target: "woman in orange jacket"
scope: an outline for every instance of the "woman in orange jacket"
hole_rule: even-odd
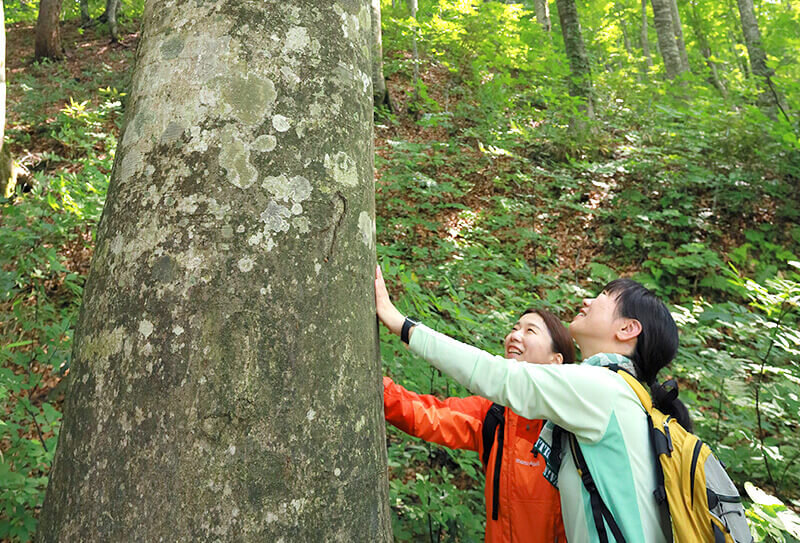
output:
[[[561,516],[560,499],[557,491],[543,476],[546,461],[532,450],[545,421],[525,419],[509,409],[477,396],[440,400],[430,395],[422,395],[407,390],[384,376],[384,407],[386,420],[406,433],[450,448],[474,450],[480,454],[486,470],[485,500],[487,517],[485,541],[489,543],[524,542],[543,543],[566,542]],[[527,363],[544,364],[572,363],[575,359],[574,345],[565,326],[552,314],[542,309],[527,309],[504,340],[505,357]]]

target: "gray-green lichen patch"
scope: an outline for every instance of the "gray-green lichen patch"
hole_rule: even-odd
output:
[[[275,85],[271,79],[258,76],[254,74],[237,75],[221,86],[221,92],[224,102],[230,105],[236,118],[249,125],[253,125],[259,123],[265,115],[270,111],[277,97]]]
[[[294,54],[301,51],[310,45],[310,41],[308,31],[305,27],[295,26],[288,30],[285,37],[283,49],[284,54]]]
[[[258,179],[258,170],[250,163],[250,150],[248,145],[241,139],[235,131],[233,125],[228,125],[223,129],[222,134],[223,143],[220,150],[219,160],[221,165],[227,172],[226,180],[238,188],[246,189],[253,185]]]
[[[291,124],[289,119],[283,115],[277,114],[272,119],[272,124],[275,130],[279,132],[286,132],[291,128]]]
[[[356,162],[343,151],[340,151],[333,155],[325,154],[324,161],[324,166],[329,175],[333,178],[334,181],[340,184],[352,187],[357,186],[359,179],[358,171]]]
[[[372,250],[375,248],[375,223],[371,218],[370,214],[363,210],[359,215],[358,222],[359,231],[361,236],[361,239],[365,246]]]
[[[177,58],[183,49],[184,47],[184,43],[180,36],[174,35],[162,42],[160,49],[164,60],[171,60]]]
[[[277,144],[277,138],[273,135],[261,135],[254,141],[253,146],[254,149],[259,152],[269,152],[275,149]]]

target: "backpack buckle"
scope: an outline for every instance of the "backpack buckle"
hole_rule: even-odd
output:
[[[666,491],[664,486],[660,486],[655,489],[653,493],[658,504],[663,504],[667,501],[667,496]]]
[[[581,474],[581,479],[588,493],[591,494],[597,491],[597,488],[593,479],[589,471],[584,469]]]

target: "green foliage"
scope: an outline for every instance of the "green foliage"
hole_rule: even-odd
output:
[[[78,268],[80,255],[92,249],[92,233],[102,211],[116,142],[117,120],[121,111],[120,94],[112,89],[100,89],[98,106],[70,101],[50,125],[51,136],[59,145],[64,157],[51,153],[46,160],[54,164],[69,164],[71,168],[55,169],[48,173],[36,172],[32,190],[1,203],[0,244],[0,321],[4,323],[0,359],[0,412],[6,413],[0,425],[0,538],[26,542],[35,530],[37,510],[41,507],[47,483],[47,475],[57,441],[61,415],[45,389],[45,383],[70,366],[72,332],[81,298],[86,269]],[[109,123],[114,131],[105,130]]]

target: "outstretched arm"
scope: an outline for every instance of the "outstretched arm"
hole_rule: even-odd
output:
[[[412,351],[475,393],[489,400],[509,407],[521,416],[532,419],[548,419],[590,442],[598,441],[604,434],[611,415],[611,405],[604,400],[605,394],[614,387],[628,387],[625,383],[611,372],[601,368],[570,365],[539,365],[522,363],[489,354],[420,325],[411,329],[409,345]],[[377,269],[375,285],[377,313],[380,319],[391,332],[399,335],[405,318],[391,303],[382,275]]]
[[[454,449],[466,449],[481,452],[482,430],[483,420],[492,402],[475,396],[464,398],[453,397],[441,400],[433,396],[414,393],[395,383],[388,377],[384,377],[384,410],[386,420],[407,434]]]

